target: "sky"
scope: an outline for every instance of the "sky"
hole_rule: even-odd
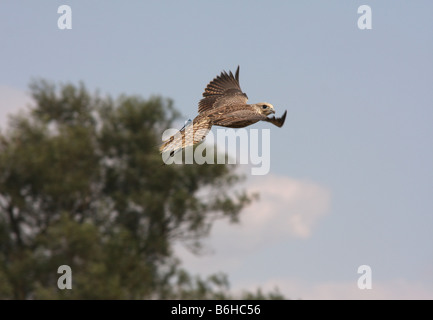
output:
[[[287,117],[284,127],[278,128],[266,123],[254,124],[255,129],[270,129],[270,172],[265,175],[252,175],[248,163],[238,168],[247,178],[243,187],[250,192],[258,191],[261,199],[242,211],[239,224],[234,225],[224,221],[217,222],[206,240],[207,253],[195,257],[178,243],[176,250],[186,269],[203,276],[222,271],[226,273],[234,291],[278,288],[286,297],[296,299],[433,299],[433,19],[433,2],[418,0],[415,6],[409,1],[182,1],[7,1],[0,2],[0,130],[4,130],[8,114],[22,110],[32,102],[27,94],[30,79],[42,78],[59,83],[83,81],[89,89],[116,96],[122,93],[144,96],[161,95],[172,98],[186,120],[194,118],[205,85],[222,71],[234,70],[240,65],[240,85],[252,103],[265,101],[273,104],[278,117],[287,109]],[[72,29],[58,29],[58,7],[65,4],[72,8]],[[371,289],[360,289],[358,268],[365,264],[371,268]],[[359,29],[360,5],[369,5],[371,9],[371,29]]]

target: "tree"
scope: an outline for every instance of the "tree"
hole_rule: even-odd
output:
[[[227,191],[242,179],[231,165],[163,165],[158,150],[163,130],[170,127],[179,116],[171,100],[155,96],[145,100],[137,96],[103,97],[88,92],[84,85],[56,85],[40,80],[31,83],[30,88],[35,104],[28,115],[14,115],[7,130],[0,138],[0,284],[0,298],[25,299],[62,298],[89,299],[206,298],[230,298],[227,280],[224,275],[215,275],[205,280],[190,276],[180,265],[173,252],[173,244],[179,240],[194,251],[200,250],[201,238],[207,235],[214,221],[225,217],[235,222],[242,208],[252,201],[252,197],[244,192],[232,193]],[[61,265],[70,265],[73,276],[73,290],[59,290],[57,268]]]

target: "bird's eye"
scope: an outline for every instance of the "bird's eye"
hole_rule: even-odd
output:
[[[262,105],[262,109],[267,109],[269,107],[266,105]]]

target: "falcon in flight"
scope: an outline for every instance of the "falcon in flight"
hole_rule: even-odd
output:
[[[198,114],[192,122],[192,124],[186,125],[176,134],[172,136],[163,143],[160,148],[160,153],[169,152],[171,157],[174,153],[186,147],[193,145],[202,141],[208,133],[213,125],[221,126],[231,128],[240,128],[245,127],[260,121],[266,121],[272,123],[278,127],[282,127],[285,121],[287,111],[279,118],[267,116],[275,113],[274,107],[269,103],[264,102],[253,104],[247,104],[248,98],[246,94],[241,90],[239,82],[239,65],[234,76],[231,71],[228,74],[224,71],[207,85],[198,106]]]

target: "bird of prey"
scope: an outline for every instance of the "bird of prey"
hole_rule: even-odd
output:
[[[207,85],[198,106],[198,114],[194,119],[191,124],[187,124],[180,130],[180,134],[176,134],[172,136],[163,143],[160,148],[160,152],[170,152],[170,157],[176,152],[186,147],[193,145],[202,141],[208,133],[213,125],[231,128],[240,128],[245,127],[260,121],[266,121],[272,123],[278,127],[282,127],[285,121],[287,111],[279,118],[267,116],[275,113],[274,107],[269,103],[264,102],[253,104],[247,104],[248,98],[246,94],[241,90],[239,82],[239,65],[234,76],[231,71],[227,73],[224,71]]]

